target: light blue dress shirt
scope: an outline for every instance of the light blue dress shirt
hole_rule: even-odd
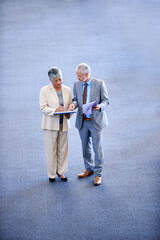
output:
[[[90,92],[91,88],[92,78],[87,82],[87,96],[86,103],[89,103],[90,101]],[[89,114],[85,116],[88,118],[91,118],[91,115]],[[84,92],[85,83],[84,81],[83,84],[83,90]]]

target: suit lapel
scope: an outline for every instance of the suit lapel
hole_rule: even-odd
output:
[[[78,84],[78,91],[77,92],[79,96],[78,98],[79,100],[79,105],[82,105],[83,103],[83,93],[82,88],[83,90],[83,83],[79,81]]]
[[[49,86],[53,95],[53,98],[56,99],[56,100],[59,104],[59,101],[56,91],[53,86],[51,82],[51,84]]]
[[[66,108],[69,106],[66,106],[67,100],[67,96],[68,96],[66,91],[67,91],[65,87],[62,85],[62,92],[63,98],[64,108],[67,110]]]
[[[90,102],[92,102],[92,96],[94,96],[95,84],[95,79],[92,78],[91,87],[89,99],[90,99]]]

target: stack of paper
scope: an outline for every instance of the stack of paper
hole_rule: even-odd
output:
[[[83,112],[85,115],[92,114],[92,107],[93,107],[97,105],[97,102],[92,102],[90,103],[84,104],[82,105],[83,111]]]

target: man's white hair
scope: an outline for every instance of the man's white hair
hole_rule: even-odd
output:
[[[75,70],[77,71],[81,71],[83,75],[84,74],[89,73],[90,76],[91,74],[91,68],[89,67],[90,66],[85,63],[82,63],[78,65]]]

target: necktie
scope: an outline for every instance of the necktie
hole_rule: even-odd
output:
[[[87,96],[87,83],[85,83],[85,85],[83,93],[83,104],[86,104]]]

